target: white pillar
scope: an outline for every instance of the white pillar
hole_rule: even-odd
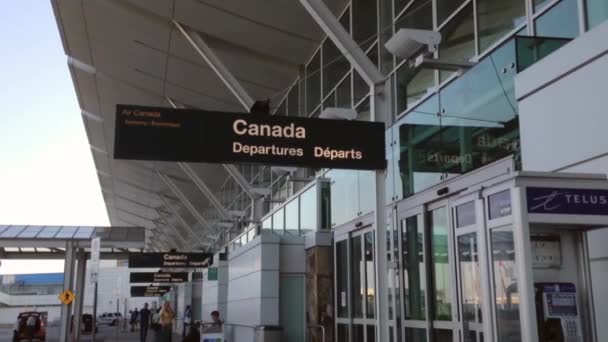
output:
[[[75,295],[76,295],[74,303],[74,319],[72,336],[74,336],[74,341],[80,341],[81,318],[82,314],[85,292],[86,264],[86,255],[84,249],[78,249],[76,276]]]

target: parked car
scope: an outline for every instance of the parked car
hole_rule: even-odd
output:
[[[105,325],[114,326],[120,323],[122,319],[122,315],[119,313],[104,313],[100,315],[99,315],[97,319],[97,325]]]
[[[42,342],[46,341],[46,326],[47,312],[35,312],[23,312],[18,315],[16,325],[15,323],[13,338],[13,342],[28,341],[34,342],[32,341]]]

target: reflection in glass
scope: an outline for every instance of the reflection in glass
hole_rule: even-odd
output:
[[[405,328],[405,341],[410,342],[427,342],[426,329],[416,328]]]
[[[530,37],[522,37],[518,36],[516,39],[516,50],[517,72],[519,73],[543,58],[549,55],[571,41],[571,39],[565,38],[552,38]]]
[[[366,286],[365,284],[366,292],[365,290],[366,298],[366,318],[375,318],[375,280],[374,255],[374,231],[369,232],[364,234],[364,242],[365,264],[365,272]]]
[[[441,207],[431,212],[429,216],[430,223],[429,224],[431,236],[431,249],[433,277],[433,299],[434,309],[433,311],[435,320],[446,320],[448,321],[452,319],[452,302],[451,275],[449,264],[448,231],[447,211],[446,207]]]
[[[401,113],[413,105],[428,94],[429,94],[435,91],[435,71],[431,69],[419,69],[409,68],[407,62],[397,70],[396,79],[397,113]]]
[[[562,0],[536,20],[536,36],[549,37],[576,38],[579,34],[579,30],[578,11],[577,0]]]
[[[301,232],[304,233],[318,229],[317,224],[317,186],[312,186],[300,195],[300,224]]]
[[[426,287],[425,282],[426,277],[424,257],[424,242],[423,229],[418,227],[418,216],[413,216],[401,221],[402,239],[402,262],[403,276],[404,298],[405,312],[404,319],[411,320],[426,320],[425,295],[425,291]]]
[[[288,203],[285,207],[285,231],[290,234],[295,235],[299,235],[299,202],[297,198]]]
[[[359,209],[362,215],[364,215],[373,212],[375,209],[375,196],[370,196],[369,194],[375,194],[375,171],[358,171],[358,187]]]
[[[337,313],[338,317],[348,317],[348,268],[348,259],[347,240],[336,242],[336,290],[337,296],[336,300],[337,306]]]
[[[477,330],[475,327],[482,327],[474,323],[482,323],[481,306],[482,295],[480,287],[481,283],[480,278],[479,258],[476,233],[470,233],[457,238],[458,246],[459,268],[460,273],[462,297],[462,306],[464,334],[464,342],[477,342],[476,336]]]
[[[473,9],[472,5],[468,5],[463,9],[441,29],[442,40],[439,46],[439,58],[451,61],[462,62],[468,61],[471,57],[475,55],[475,44],[474,21]],[[453,72],[449,71],[440,71],[440,82],[446,80]]]
[[[323,44],[323,93],[324,97],[331,91],[350,69],[350,64],[344,55],[339,50],[331,40],[332,39],[326,39]]]
[[[477,0],[477,5],[479,32],[479,38],[480,52],[484,51],[494,43],[502,38],[509,32],[522,23],[526,21],[525,10],[525,0]]]
[[[493,275],[495,294],[496,313],[498,342],[515,342],[521,340],[521,332],[519,316],[519,298],[518,294],[516,270],[513,234],[510,227],[508,228],[492,230],[491,235],[493,266]]]

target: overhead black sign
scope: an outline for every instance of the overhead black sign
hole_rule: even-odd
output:
[[[209,253],[129,253],[129,268],[201,268],[208,267],[212,262],[213,258],[213,254]]]
[[[188,272],[179,272],[175,273],[171,272],[131,272],[130,275],[130,282],[133,283],[180,283],[188,281]]]
[[[170,286],[155,286],[151,285],[149,286],[131,286],[130,293],[132,297],[157,297],[161,296],[170,291]]]
[[[237,162],[319,168],[332,168],[378,170],[386,168],[385,149],[385,124],[372,122],[303,118],[268,115],[243,114],[185,109],[179,109],[123,105],[117,105],[115,135],[114,158],[121,159],[204,162],[217,163],[233,163]]]

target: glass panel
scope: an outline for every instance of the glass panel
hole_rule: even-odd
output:
[[[282,336],[286,341],[295,342],[305,342],[306,331],[305,325],[301,323],[306,320],[305,316],[306,308],[305,298],[302,293],[305,293],[305,275],[288,275],[280,277],[279,286],[279,298],[282,298],[279,302],[280,308],[279,323],[282,328]]]
[[[355,324],[357,325],[353,325],[353,335],[352,342],[365,342],[364,335],[364,327],[363,325]]]
[[[361,47],[365,51],[377,38],[378,23],[377,20],[377,2],[368,0],[352,0],[352,19],[353,17],[352,34],[353,38]]]
[[[482,323],[481,301],[482,299],[479,260],[476,232],[458,237],[458,250],[462,297],[462,307],[464,332],[463,333],[465,342],[477,342],[476,334],[479,330],[474,327],[482,327],[474,323]]]
[[[19,234],[19,238],[32,238],[36,236],[42,229],[44,227],[40,226],[28,226]]]
[[[278,106],[276,112],[275,110],[275,115],[281,116],[285,116],[287,112],[287,102],[286,100],[282,100],[284,101]]]
[[[394,9],[395,15],[396,15],[404,9],[406,5],[412,1],[413,0],[394,0],[394,5],[395,11]]]
[[[318,229],[317,224],[317,186],[313,186],[307,190],[300,195],[300,224],[301,232],[303,233],[316,230]]]
[[[320,192],[320,211],[319,215],[320,217],[320,229],[330,229],[331,226],[330,209],[331,198],[330,193],[330,184],[325,182],[324,182],[319,185],[321,187]]]
[[[338,108],[350,108],[352,107],[351,84],[351,80],[350,75],[344,79],[340,84],[336,90],[337,98],[336,103]]]
[[[468,5],[462,10],[441,29],[442,40],[439,46],[439,55],[441,59],[452,61],[461,62],[468,61],[471,57],[475,55],[475,43],[474,22],[473,9],[472,5]],[[440,83],[448,78],[453,72],[448,71],[440,71]]]
[[[431,69],[419,69],[409,68],[407,63],[399,68],[396,73],[396,89],[397,113],[401,113],[409,108],[426,95],[435,91],[435,72]]]
[[[249,230],[247,236],[248,234],[248,241],[252,241],[255,238],[256,234],[256,229],[255,227]]]
[[[337,313],[338,317],[348,317],[348,287],[348,260],[347,239],[336,243],[336,291]]]
[[[572,40],[570,39],[550,38],[528,37],[516,37],[516,48],[517,72],[521,72],[533,64],[552,53]]]
[[[475,224],[476,220],[475,211],[475,202],[471,201],[457,206],[455,211],[456,215],[456,226],[458,228]]]
[[[350,64],[344,56],[330,39],[326,39],[323,45],[323,96],[326,96],[338,83],[350,69]]]
[[[25,227],[23,226],[11,226],[3,232],[2,233],[0,236],[2,238],[12,238],[16,237],[19,233],[25,229]]]
[[[608,1],[604,0],[586,0],[586,8],[587,16],[588,30],[593,28],[607,19],[608,19]]]
[[[418,29],[429,30],[433,30],[433,10],[432,1],[422,0],[414,0],[414,2],[402,16],[395,21],[395,32],[398,32],[402,28]],[[404,60],[397,56],[397,62]]]
[[[535,12],[538,12],[538,10],[543,8],[545,4],[546,4],[552,0],[533,0],[533,5]]]
[[[292,116],[299,116],[300,109],[299,98],[299,85],[300,81],[298,80],[297,82],[290,90],[287,97],[287,105],[288,103],[287,111],[287,115]]]
[[[299,206],[298,197],[289,203],[285,207],[285,231],[293,235],[299,235]]]
[[[424,257],[424,240],[422,227],[418,228],[418,216],[413,216],[401,221],[402,229],[401,235],[402,239],[401,243],[402,253],[402,262],[405,312],[404,319],[409,320],[426,320],[426,310],[425,306],[426,288],[426,277]]]
[[[247,238],[247,234],[243,234],[240,238],[241,245],[243,246],[247,244],[248,243]]]
[[[320,73],[321,61],[320,50],[313,57],[309,63],[306,67],[306,113],[309,114],[313,113],[313,112],[320,103],[321,99],[321,77]]]
[[[55,237],[56,238],[58,238],[71,239],[77,229],[77,227],[63,227]]]
[[[368,96],[370,92],[370,88],[364,80],[355,69],[352,73],[353,77],[353,95],[354,93],[353,103],[355,104],[361,101],[364,97]]]
[[[536,36],[551,37],[574,38],[579,35],[579,30],[578,11],[577,0],[561,0],[560,2],[537,19],[536,20]]]
[[[277,233],[278,234],[283,234],[285,226],[284,225],[284,210],[282,207],[281,209],[275,212],[272,217],[273,227],[273,232]]]
[[[358,209],[358,171],[352,170],[342,170],[334,169],[327,173],[326,176],[331,179],[331,213],[332,227],[336,226],[349,221],[357,217]]]
[[[405,341],[410,342],[427,342],[426,329],[414,328],[405,328]]]
[[[356,109],[357,113],[357,115],[356,120],[361,121],[370,121],[371,117],[370,106],[370,102],[369,97],[368,97],[359,104]]]
[[[437,0],[436,5],[438,25],[440,25],[462,5],[466,0]],[[507,1],[509,0],[504,0]]]
[[[493,264],[493,274],[495,295],[498,342],[515,342],[521,340],[521,331],[519,317],[519,299],[517,285],[514,245],[513,234],[510,227],[503,229],[494,229],[491,233],[491,245]]]
[[[272,218],[271,216],[262,221],[262,228],[265,229],[272,229]]]
[[[350,8],[347,8],[342,15],[339,20],[339,21],[345,29],[346,31],[350,33],[351,29],[350,31]]]
[[[80,227],[77,232],[74,236],[74,238],[82,239],[86,239],[90,238],[94,231],[94,227]]]
[[[352,272],[351,276],[352,282],[352,292],[353,314],[353,318],[363,318],[363,298],[365,290],[364,286],[365,278],[365,269],[363,265],[362,248],[362,236],[356,236],[351,238]]]
[[[323,105],[323,109],[327,108],[336,107],[336,99],[335,92],[333,92],[324,100]]]
[[[374,342],[376,337],[375,334],[376,334],[375,329],[375,325],[367,325],[366,330],[367,338],[366,342]]]
[[[432,332],[433,336],[433,342],[453,342],[453,334],[452,330],[435,329],[434,328]]]
[[[442,207],[431,212],[429,216],[429,222],[431,241],[431,252],[433,276],[433,297],[434,313],[433,318],[436,320],[443,320],[450,321],[452,318],[452,302],[451,275],[449,263],[448,236],[448,230],[447,211],[446,207]]]
[[[526,21],[525,6],[525,0],[477,0],[477,5],[479,32],[479,39],[480,51],[482,52],[494,43],[502,38],[517,26]]]
[[[340,342],[349,342],[349,325],[347,324],[338,324],[337,327],[337,341]]]
[[[375,318],[375,279],[374,256],[374,233],[375,232],[371,231],[364,234],[364,245],[365,261],[366,289],[366,318]]]

